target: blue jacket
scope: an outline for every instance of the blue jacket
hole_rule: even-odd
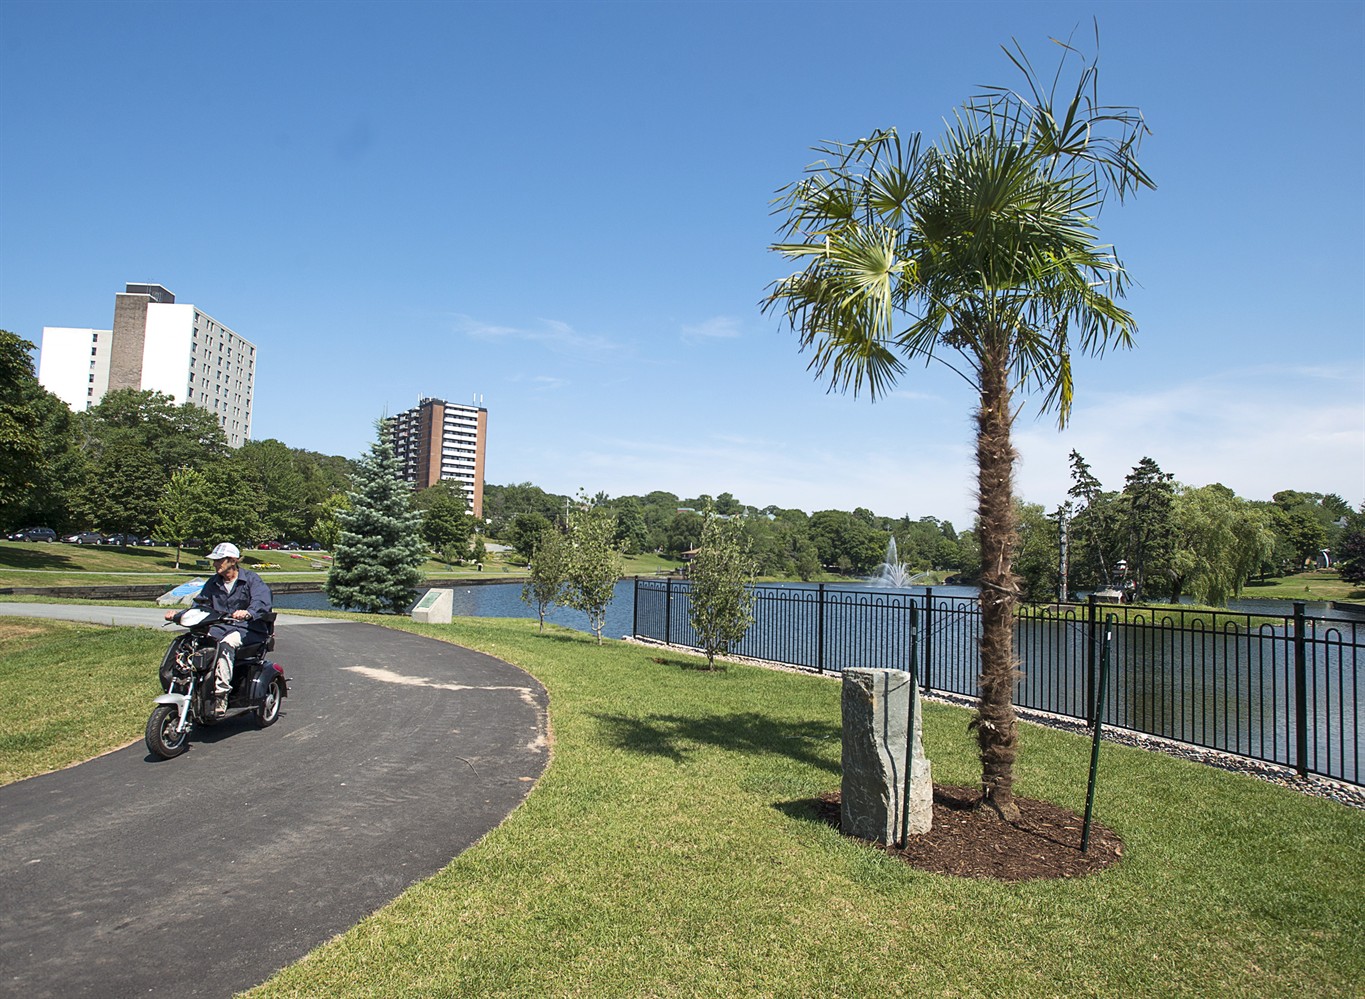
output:
[[[244,644],[264,642],[268,634],[268,625],[259,618],[272,610],[272,594],[267,584],[254,572],[239,566],[238,575],[231,592],[227,591],[221,576],[216,573],[210,577],[193,601],[194,606],[217,613],[226,614],[243,609],[251,615],[249,619],[242,621],[223,621],[210,629],[215,638],[221,638],[230,630],[242,631]]]

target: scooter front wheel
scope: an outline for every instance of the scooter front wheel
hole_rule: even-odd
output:
[[[148,720],[145,736],[145,743],[151,753],[164,759],[170,759],[182,754],[188,749],[189,729],[179,730],[179,712],[173,704],[161,704],[156,707]]]

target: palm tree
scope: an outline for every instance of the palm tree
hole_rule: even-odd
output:
[[[763,308],[780,313],[812,354],[810,369],[841,391],[866,389],[874,401],[892,386],[911,358],[944,363],[980,393],[976,424],[982,624],[979,699],[972,723],[982,764],[982,802],[1009,820],[1019,816],[1012,794],[1018,729],[1011,695],[1018,675],[1012,651],[1013,616],[1018,594],[1012,563],[1015,540],[1012,475],[1015,455],[1011,440],[1015,391],[1042,390],[1042,410],[1057,412],[1059,428],[1068,421],[1072,399],[1071,351],[1097,356],[1112,346],[1130,346],[1136,323],[1119,305],[1127,275],[1111,248],[1098,243],[1095,220],[1108,197],[1154,186],[1135,158],[1146,125],[1137,109],[1100,106],[1096,98],[1097,63],[1083,58],[1074,88],[1059,94],[1059,82],[1077,52],[1065,44],[1057,76],[1044,86],[1017,44],[1004,52],[1025,77],[1023,89],[991,88],[966,102],[936,145],[885,130],[852,143],[816,146],[825,158],[779,194],[775,214],[786,215],[775,250],[804,266],[775,284]]]

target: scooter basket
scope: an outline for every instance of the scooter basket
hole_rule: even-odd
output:
[[[191,667],[194,673],[202,677],[213,671],[216,655],[216,649],[213,645],[196,651],[189,656]]]

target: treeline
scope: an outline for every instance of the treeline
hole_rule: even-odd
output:
[[[172,543],[190,538],[237,539],[250,545],[267,540],[316,541],[315,530],[350,487],[353,464],[348,459],[292,448],[276,440],[252,441],[237,449],[231,448],[216,418],[206,410],[159,393],[126,389],[108,392],[97,405],[77,413],[37,382],[28,352],[33,345],[0,330],[0,521],[9,529],[31,526],[51,527],[60,534],[89,530],[140,536],[163,535],[168,514],[181,519]]]
[[[884,560],[891,537],[896,539],[900,561],[916,571],[936,570],[974,575],[980,561],[972,531],[958,533],[950,522],[927,516],[916,520],[879,516],[866,509],[818,511],[809,515],[798,509],[747,506],[728,493],[682,498],[668,491],[611,498],[600,492],[589,501],[594,508],[610,512],[615,518],[614,541],[626,555],[650,551],[676,558],[699,547],[707,509],[723,517],[740,519],[760,576],[792,576],[806,581],[826,571],[853,576],[868,576]],[[529,482],[505,486],[485,485],[484,510],[490,534],[511,544],[518,552],[528,556],[544,527],[562,520],[577,501],[547,492]]]
[[[1174,601],[1187,594],[1206,604],[1222,605],[1253,579],[1289,574],[1326,563],[1340,566],[1346,579],[1365,568],[1356,564],[1365,518],[1338,495],[1286,490],[1275,493],[1270,501],[1246,500],[1219,483],[1196,487],[1182,485],[1148,456],[1141,459],[1126,477],[1122,489],[1106,489],[1080,454],[1072,451],[1070,501],[1049,515],[1037,504],[1021,504],[1018,513],[1020,539],[1015,565],[1026,599],[1041,600],[1058,595],[1064,521],[1069,590],[1115,588],[1128,599],[1163,598]]]
[[[113,391],[87,412],[74,412],[38,384],[26,341],[0,330],[0,525],[8,530],[41,525],[65,533],[87,530],[185,539],[335,543],[358,466],[349,459],[298,449],[271,438],[231,449],[212,413],[153,392]],[[1080,455],[1073,452],[1070,502],[1055,512],[1027,502],[1017,505],[1018,542],[1015,566],[1026,599],[1053,599],[1061,589],[1062,521],[1066,523],[1069,592],[1114,586],[1135,598],[1191,594],[1208,603],[1222,603],[1256,576],[1280,575],[1314,565],[1324,550],[1348,579],[1365,579],[1365,517],[1336,495],[1284,490],[1268,501],[1244,500],[1222,485],[1182,486],[1150,458],[1142,458],[1119,489],[1105,489]],[[707,510],[740,521],[759,575],[809,580],[827,572],[863,577],[877,570],[894,538],[900,562],[911,572],[935,571],[970,583],[981,568],[976,534],[931,516],[890,518],[863,509],[815,511],[746,505],[729,493],[682,497],[669,492],[571,499],[528,483],[484,486],[484,524],[473,524],[458,485],[446,482],[414,496],[426,543],[448,560],[483,559],[483,538],[498,538],[528,557],[538,534],[585,502],[613,519],[613,545],[626,554],[654,552],[677,559],[699,547]]]
[[[1246,500],[1219,483],[1196,487],[1179,484],[1152,459],[1144,457],[1117,490],[1106,490],[1080,455],[1073,452],[1070,500],[1051,514],[1038,504],[1018,502],[1015,568],[1023,598],[1036,601],[1113,587],[1127,599],[1196,597],[1200,602],[1221,605],[1256,577],[1280,576],[1331,563],[1349,580],[1365,581],[1365,511],[1353,511],[1340,495],[1283,490],[1268,501]],[[706,509],[740,520],[760,575],[811,579],[824,572],[866,577],[877,569],[894,538],[899,562],[911,573],[935,571],[960,582],[974,582],[981,566],[976,534],[930,516],[889,518],[859,507],[853,511],[825,510],[809,515],[798,509],[746,506],[729,494],[683,498],[662,491],[614,498],[599,493],[590,503],[615,515],[614,541],[625,553],[654,552],[676,558],[698,548]],[[562,522],[576,501],[524,483],[484,488],[489,531],[528,557],[540,532],[550,523]],[[1067,575],[1061,578],[1065,542]]]

